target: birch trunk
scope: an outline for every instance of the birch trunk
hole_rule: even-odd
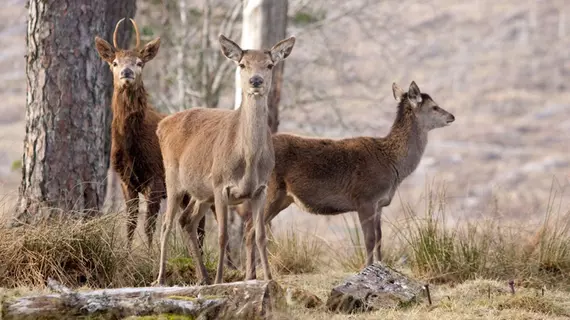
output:
[[[243,22],[241,43],[240,46],[244,49],[268,49],[278,42],[286,37],[288,4],[288,0],[244,0],[243,11]],[[268,99],[268,106],[269,110],[268,123],[273,134],[278,131],[279,119],[279,105],[281,98],[281,94],[284,64],[284,60],[273,68],[273,73],[272,84]],[[244,222],[233,211],[229,219],[230,227],[230,239],[228,247],[229,253],[232,261],[236,262],[240,261],[240,250],[243,246],[243,232]],[[241,90],[239,78],[239,68],[237,66],[235,76],[236,89],[235,94],[235,109],[239,108],[241,101]]]

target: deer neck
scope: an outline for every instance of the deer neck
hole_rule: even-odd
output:
[[[269,138],[268,135],[268,116],[267,95],[256,96],[245,93],[242,93],[242,99],[240,107],[238,110],[239,114],[239,119],[237,143],[237,148],[248,158],[255,156],[258,152],[266,143]]]
[[[421,127],[412,111],[408,110],[399,110],[398,115],[394,123],[390,132],[386,138],[387,145],[392,146],[390,152],[394,160],[395,168],[398,172],[398,177],[400,181],[412,173],[417,167],[425,150],[427,143],[428,130],[422,130]]]
[[[130,129],[137,130],[140,125],[142,125],[142,120],[144,119],[147,102],[147,94],[145,89],[141,82],[141,85],[118,88],[115,88],[112,101],[113,117],[113,133],[118,133],[123,134]]]

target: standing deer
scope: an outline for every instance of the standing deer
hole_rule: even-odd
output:
[[[446,126],[455,120],[454,116],[437,105],[428,94],[422,93],[416,83],[412,82],[407,93],[394,83],[392,88],[394,97],[398,102],[397,116],[388,135],[382,138],[368,137],[360,137],[336,140],[304,137],[288,134],[277,134],[273,136],[276,164],[269,182],[264,213],[265,218],[268,223],[280,212],[294,202],[306,212],[321,215],[335,215],[357,210],[364,237],[367,254],[366,265],[372,264],[374,251],[379,262],[381,258],[381,210],[390,204],[397,188],[403,180],[415,170],[419,163],[427,144],[428,132],[433,129]],[[246,220],[251,219],[246,204],[237,207],[237,212]],[[253,246],[251,230],[246,230],[246,246]],[[249,261],[254,261],[254,251],[248,247]],[[245,223],[250,228],[251,223]]]
[[[112,129],[111,164],[120,178],[128,214],[127,223],[127,235],[130,248],[137,223],[139,208],[139,193],[143,194],[148,202],[148,209],[146,217],[145,230],[149,247],[151,246],[161,199],[166,197],[166,193],[164,181],[164,167],[156,132],[157,124],[166,116],[156,111],[148,101],[148,96],[143,83],[142,76],[144,65],[153,59],[158,52],[160,44],[160,38],[156,38],[140,49],[140,35],[135,21],[131,18],[136,37],[136,45],[134,49],[120,49],[117,44],[117,31],[124,18],[117,22],[113,36],[113,46],[99,36],[95,37],[96,48],[102,59],[108,63],[113,74],[114,91],[112,101],[112,108],[113,114]],[[191,200],[186,195],[180,204],[184,206]],[[203,235],[204,223],[203,219],[200,223],[200,230]],[[199,240],[201,245],[203,236]]]
[[[263,216],[263,206],[265,202],[267,183],[274,166],[274,153],[270,130],[267,122],[268,116],[267,96],[271,86],[273,66],[289,56],[295,43],[294,36],[276,43],[270,50],[243,50],[235,43],[221,34],[219,40],[222,52],[226,57],[239,65],[242,91],[242,99],[240,107],[234,110],[222,109],[195,108],[170,115],[159,123],[157,132],[164,161],[167,192],[167,209],[163,218],[159,274],[155,284],[163,284],[166,250],[166,243],[181,195],[189,193],[193,201],[183,210],[181,219],[186,221],[190,226],[183,228],[189,235],[191,252],[198,263],[197,272],[202,282],[209,283],[208,277],[201,254],[197,251],[196,232],[197,222],[202,219],[209,206],[214,203],[219,232],[219,247],[220,253],[215,282],[222,283],[225,250],[227,245],[227,216],[228,206],[233,206],[249,200],[252,208],[252,218],[255,222],[256,241],[266,279],[272,279],[267,260],[266,247],[265,222]]]

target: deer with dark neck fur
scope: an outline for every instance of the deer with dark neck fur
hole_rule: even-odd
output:
[[[393,94],[398,103],[398,110],[396,118],[388,135],[382,138],[368,137],[360,137],[336,140],[304,137],[288,134],[277,134],[273,136],[276,164],[269,181],[266,204],[264,211],[265,220],[269,222],[280,212],[295,202],[302,210],[319,215],[335,215],[357,210],[363,232],[367,254],[366,265],[372,264],[375,252],[377,260],[381,260],[381,209],[389,205],[400,183],[415,170],[420,161],[427,144],[428,131],[449,125],[455,119],[453,115],[438,106],[429,95],[422,93],[413,81],[407,93],[393,83]],[[246,220],[251,219],[246,204],[237,207],[237,212]],[[246,246],[253,246],[253,232],[247,230]],[[254,261],[253,250],[248,247],[248,261]],[[250,222],[245,225],[251,229]]]
[[[265,226],[263,215],[263,206],[265,202],[267,183],[275,162],[271,134],[267,121],[268,110],[267,96],[271,86],[273,66],[288,57],[294,46],[295,38],[292,37],[281,41],[267,51],[257,50],[244,50],[221,34],[219,38],[222,51],[225,56],[239,65],[242,93],[242,104],[237,110],[221,109],[195,108],[168,116],[158,124],[157,132],[164,161],[167,192],[167,207],[162,224],[160,265],[158,278],[155,284],[162,284],[164,280],[164,266],[166,259],[166,242],[175,216],[179,197],[187,192],[192,198],[192,202],[182,211],[180,219],[186,222],[184,229],[190,240],[190,250],[197,262],[197,273],[202,282],[208,283],[209,279],[201,256],[198,252],[196,226],[209,207],[214,203],[218,230],[220,254],[215,282],[222,283],[224,259],[227,242],[227,216],[228,206],[234,206],[246,201],[250,202],[256,231],[256,241],[266,279],[272,279],[267,260]]]
[[[165,115],[158,113],[148,101],[148,96],[143,83],[142,76],[144,65],[153,59],[158,52],[160,44],[160,37],[153,40],[140,49],[140,36],[135,22],[131,19],[136,35],[136,45],[134,49],[120,49],[117,44],[117,30],[123,18],[116,25],[113,37],[113,46],[99,36],[95,38],[96,49],[103,60],[108,63],[113,74],[114,89],[112,103],[113,118],[112,129],[111,165],[120,178],[128,214],[127,223],[128,246],[131,246],[137,223],[139,208],[139,193],[143,194],[148,202],[145,230],[149,247],[152,245],[152,240],[161,199],[167,197],[164,182],[164,168],[156,131],[158,123]],[[184,207],[190,201],[186,195],[181,203]],[[203,235],[204,219],[199,224]]]

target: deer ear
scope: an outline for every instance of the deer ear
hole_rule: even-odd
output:
[[[98,53],[103,60],[109,63],[112,63],[115,58],[115,50],[107,41],[97,36],[95,38],[96,51],[97,49]]]
[[[242,58],[243,54],[243,50],[234,42],[226,37],[222,34],[219,35],[219,40],[222,52],[227,58],[236,62],[239,62]]]
[[[422,102],[421,92],[415,81],[412,81],[408,92],[408,97],[412,103],[417,105],[417,104]]]
[[[393,95],[396,101],[401,102],[405,93],[406,92],[395,83],[393,83],[392,87],[393,91]]]
[[[275,64],[276,63],[285,59],[289,56],[292,51],[293,48],[296,40],[294,36],[289,37],[289,38],[282,40],[273,46],[270,51],[271,57],[271,58]]]
[[[159,50],[161,39],[160,41],[160,37],[157,37],[157,38],[146,44],[144,48],[140,51],[141,55],[141,59],[142,59],[144,63],[146,63],[151,60],[155,58]]]

